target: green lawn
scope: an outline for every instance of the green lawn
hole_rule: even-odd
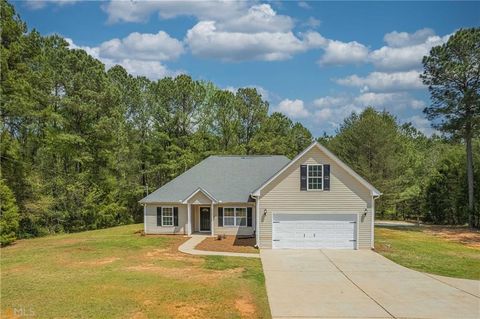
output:
[[[102,230],[17,241],[15,245],[1,249],[1,275],[2,317],[8,318],[13,308],[33,311],[38,318],[223,318],[268,318],[270,315],[260,260],[230,257],[199,257],[179,253],[177,248],[186,238],[182,236],[142,236],[135,232],[143,228],[138,224]]]
[[[480,279],[480,249],[467,246],[461,243],[447,240],[424,231],[422,228],[410,227],[397,227],[393,228],[383,227],[375,227],[375,247],[378,252],[384,256],[403,266],[424,272],[452,277],[472,279]]]

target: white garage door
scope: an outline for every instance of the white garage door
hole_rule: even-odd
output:
[[[272,236],[273,244],[273,248],[300,249],[316,249],[320,248],[339,249],[356,249],[356,232],[357,214],[273,214]]]

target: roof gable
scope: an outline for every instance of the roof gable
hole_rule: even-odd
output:
[[[317,147],[329,158],[342,168],[349,174],[357,180],[364,186],[371,191],[372,196],[380,196],[382,193],[364,179],[357,173],[321,144],[315,141],[280,170],[253,192],[252,191],[252,196],[260,196],[260,191],[266,186],[276,179],[285,171],[300,159],[312,149],[312,148]]]

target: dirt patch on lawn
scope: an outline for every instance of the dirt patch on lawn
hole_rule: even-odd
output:
[[[443,238],[447,240],[461,243],[467,246],[480,249],[480,231],[467,228],[463,227],[452,227],[432,226],[428,226],[424,231],[426,233]]]
[[[83,265],[96,266],[100,266],[110,264],[120,259],[121,258],[115,257],[106,257],[108,258],[97,259],[99,260],[86,261],[78,262],[78,264]]]
[[[210,309],[216,305],[203,302],[196,301],[194,304],[190,303],[181,302],[173,303],[169,306],[167,311],[175,318],[210,318]]]
[[[238,276],[244,269],[239,267],[227,270],[223,270],[219,271],[215,270],[210,270],[208,271],[195,266],[193,267],[187,267],[177,268],[165,267],[152,264],[141,264],[141,265],[126,267],[126,269],[130,271],[151,272],[167,277],[182,280],[188,281],[193,280],[207,284],[214,284],[219,280],[226,277],[234,276]]]
[[[255,312],[255,307],[251,300],[250,300],[246,298],[240,298],[242,299],[238,299],[235,301],[235,305],[236,309],[241,313],[242,318],[254,318]]]
[[[209,237],[204,240],[198,245],[194,248],[201,250],[212,251],[228,252],[245,253],[259,253],[259,250],[254,247],[255,243],[255,238],[239,238],[235,236],[226,236],[226,238],[219,240],[215,237]]]

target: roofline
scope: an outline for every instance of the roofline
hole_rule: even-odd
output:
[[[260,191],[274,180],[292,165],[302,157],[315,146],[319,148],[323,152],[331,159],[341,167],[346,170],[349,174],[356,178],[360,183],[366,187],[371,191],[371,195],[376,196],[382,195],[382,193],[364,179],[357,173],[326,148],[322,145],[316,141],[311,144],[274,175],[253,192],[252,191],[251,196],[260,196]]]
[[[199,192],[201,192],[210,199],[213,203],[217,203],[218,201],[215,197],[205,190],[202,188],[200,187],[195,190],[195,191],[182,201],[183,204],[187,204],[188,200],[190,199]]]

